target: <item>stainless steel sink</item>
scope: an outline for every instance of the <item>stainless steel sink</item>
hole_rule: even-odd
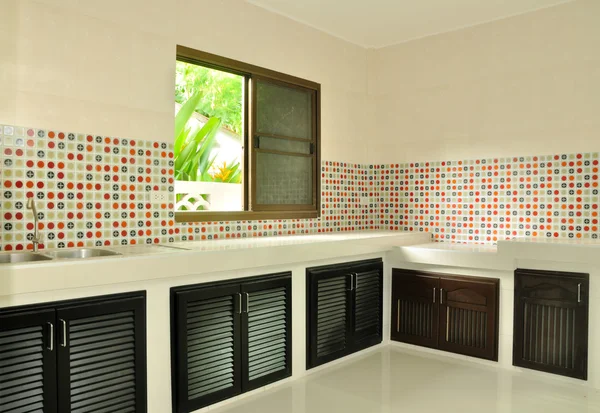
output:
[[[9,264],[22,263],[33,262],[48,261],[53,259],[48,256],[40,254],[27,252],[13,252],[9,253],[0,253],[0,264]]]
[[[102,249],[78,248],[80,249],[69,249],[53,251],[47,252],[46,254],[53,257],[57,259],[82,259],[98,257],[115,256],[121,255],[121,254],[110,250]]]

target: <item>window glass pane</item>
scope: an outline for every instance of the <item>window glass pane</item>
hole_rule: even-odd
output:
[[[312,139],[312,96],[311,92],[295,88],[287,87],[260,81],[257,81],[257,133],[261,133],[300,138],[310,140]]]
[[[265,137],[260,136],[259,141],[260,149],[273,150],[286,152],[290,152],[306,154],[310,154],[310,142],[305,142],[290,140]]]
[[[296,204],[312,204],[313,200],[313,157],[281,155],[260,152],[256,152],[256,178],[254,182],[256,186],[256,204],[281,204],[285,205]]]
[[[244,137],[243,124],[244,92],[245,78],[241,76],[191,63],[177,61],[176,68],[175,101],[175,132],[174,159],[176,211],[242,211],[244,207],[243,163],[244,155],[243,151]]]

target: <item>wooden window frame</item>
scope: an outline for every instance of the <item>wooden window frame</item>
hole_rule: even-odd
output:
[[[243,163],[244,211],[175,211],[175,222],[201,222],[293,219],[316,218],[320,216],[321,192],[321,117],[320,84],[307,80],[224,57],[178,45],[176,60],[198,65],[243,76],[245,80],[244,93],[245,98],[244,113],[244,155]],[[256,94],[254,82],[262,80],[274,84],[310,91],[312,95],[312,140],[302,140],[314,144],[314,154],[302,155],[313,157],[313,181],[312,185],[313,201],[311,205],[255,205],[256,186],[254,182],[256,167],[256,154],[254,146],[254,137],[256,133]],[[266,134],[259,134],[262,136],[280,139],[298,140],[293,138]],[[286,151],[277,154],[288,155]],[[274,153],[277,151],[270,151],[266,153]]]

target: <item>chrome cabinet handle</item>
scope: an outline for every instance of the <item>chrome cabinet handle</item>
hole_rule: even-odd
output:
[[[239,293],[237,293],[238,299],[238,314],[241,314],[242,312],[242,295]]]
[[[449,342],[449,307],[447,307],[446,322],[446,342]]]
[[[61,319],[60,320],[60,321],[62,325],[62,341],[61,346],[63,347],[67,347],[67,324],[65,320]]]
[[[354,291],[354,275],[356,274],[352,273],[350,275],[351,279],[350,286],[350,291]]]
[[[433,291],[433,302],[435,305],[436,301],[436,289],[434,286]]]
[[[581,303],[581,283],[579,283],[578,286],[578,290],[577,297],[578,303]]]
[[[53,323],[49,322],[48,321],[49,331],[49,343],[48,350],[53,351],[54,349],[54,327]]]
[[[244,294],[246,295],[246,305],[245,312],[248,313],[249,311],[249,293],[245,292]]]
[[[443,304],[443,293],[444,291],[442,287],[440,290],[440,304]]]

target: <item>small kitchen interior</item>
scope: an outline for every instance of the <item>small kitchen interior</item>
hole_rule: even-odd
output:
[[[0,413],[330,413],[452,412],[545,413],[600,413],[600,285],[599,194],[600,126],[600,2],[596,0],[409,1],[237,0],[0,0]]]

